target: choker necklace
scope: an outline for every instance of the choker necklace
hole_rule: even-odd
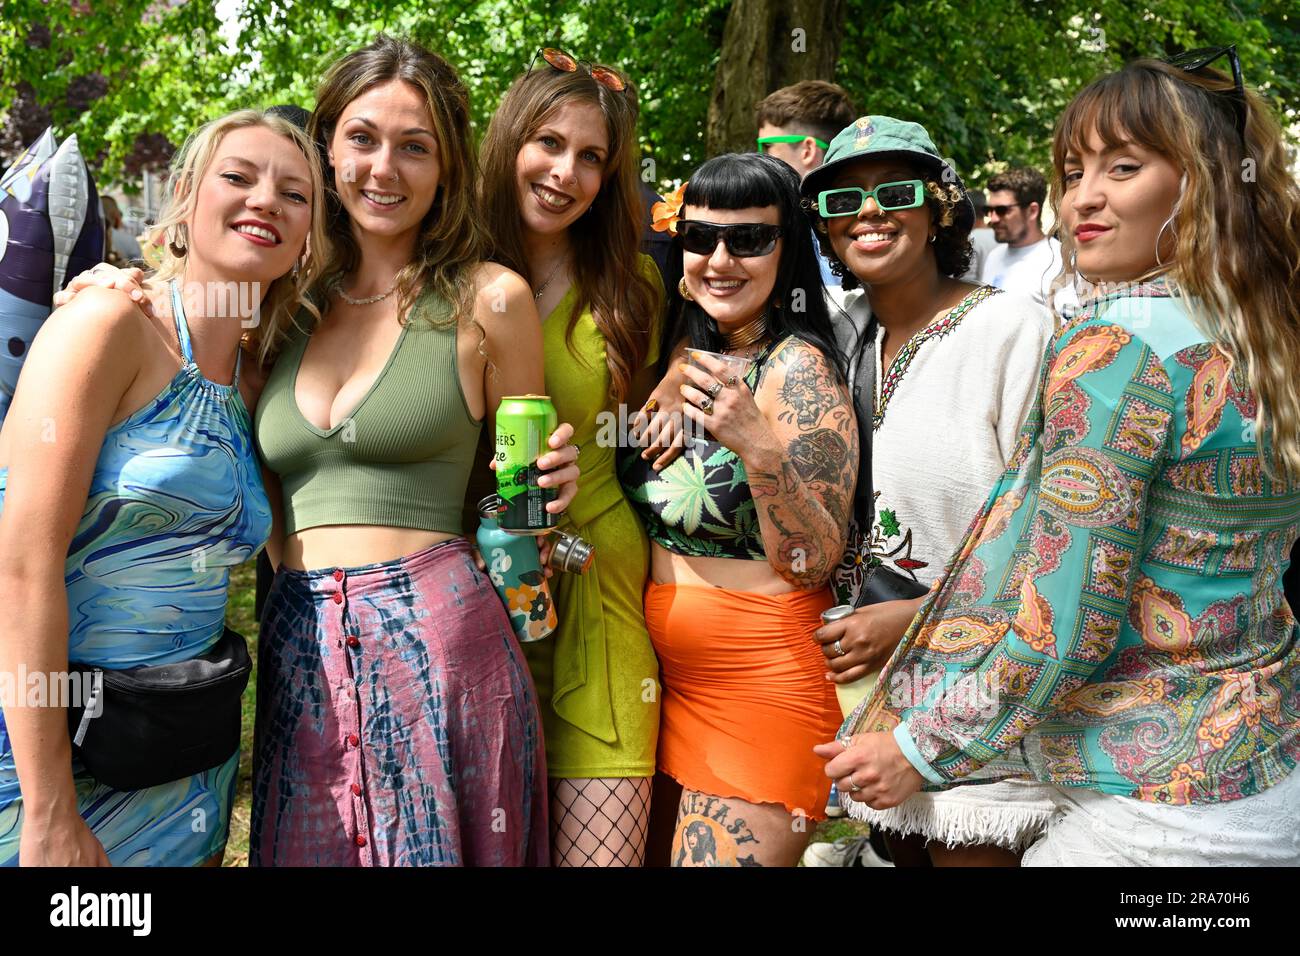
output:
[[[398,281],[395,276],[393,283],[387,291],[380,294],[358,299],[351,298],[343,289],[341,276],[333,282],[333,288],[346,303],[353,306],[365,306],[381,301],[393,293],[397,287]]]
[[[735,331],[726,334],[726,351],[733,351],[754,344],[767,335],[765,314],[758,317]]]

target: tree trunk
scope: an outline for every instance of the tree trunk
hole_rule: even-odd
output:
[[[734,0],[724,28],[722,48],[708,115],[707,144],[709,157],[728,151],[753,151],[756,134],[753,111],[758,102],[775,89],[806,79],[832,80],[838,55],[845,8],[844,0]]]

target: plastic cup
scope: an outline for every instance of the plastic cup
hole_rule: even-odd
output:
[[[718,353],[696,349],[687,349],[687,355],[689,364],[710,374],[714,374],[696,359],[696,355],[705,355],[728,366],[738,380],[743,379],[748,372],[752,364],[752,360],[738,356]],[[728,384],[724,375],[723,384]]]

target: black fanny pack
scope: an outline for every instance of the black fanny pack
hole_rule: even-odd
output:
[[[84,706],[68,708],[68,718],[74,752],[97,781],[121,791],[139,790],[182,779],[223,764],[239,749],[242,696],[252,670],[246,640],[228,627],[213,648],[199,657],[176,663],[113,671],[72,662],[69,669],[82,675],[82,686],[88,689]]]

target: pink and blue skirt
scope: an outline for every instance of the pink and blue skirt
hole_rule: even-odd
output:
[[[546,768],[535,692],[505,610],[487,578],[475,567],[467,540],[455,539],[390,562],[308,572],[280,569],[267,599],[260,635],[250,864],[263,866],[544,865],[548,862]]]

